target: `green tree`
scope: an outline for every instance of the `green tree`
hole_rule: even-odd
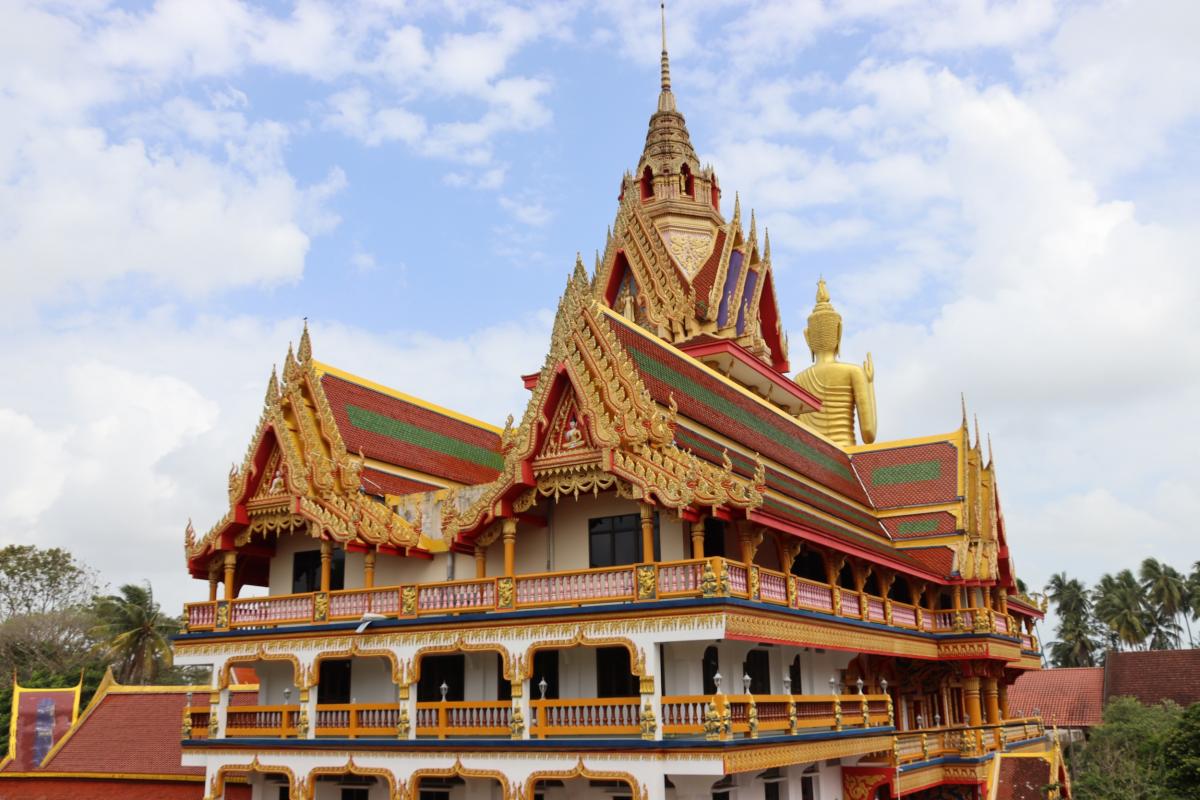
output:
[[[1126,645],[1132,649],[1140,649],[1150,635],[1154,622],[1153,615],[1141,585],[1130,570],[1124,569],[1114,576],[1106,574],[1100,578],[1095,593],[1094,609],[1097,618],[1108,628],[1111,642],[1117,646]]]
[[[1094,636],[1095,624],[1092,618],[1091,602],[1085,585],[1079,580],[1070,578],[1064,573],[1058,573],[1052,576],[1046,587],[1046,594],[1054,604],[1059,621],[1056,631],[1057,640],[1050,644],[1050,657],[1055,666],[1062,667],[1094,666],[1099,645]]]
[[[125,584],[120,589],[120,594],[97,598],[94,606],[97,622],[92,635],[99,641],[98,650],[112,667],[117,681],[124,684],[144,684],[154,682],[172,667],[172,660],[169,637],[179,629],[180,623],[178,619],[164,615],[154,598],[150,584]]]
[[[43,614],[86,605],[97,590],[95,575],[93,571],[78,563],[70,553],[58,548],[42,549],[32,545],[10,545],[0,548],[0,620],[22,615]]]
[[[1174,796],[1180,800],[1200,800],[1200,703],[1194,703],[1184,711],[1173,731],[1166,737],[1163,756],[1166,764],[1165,785],[1174,792]]]
[[[1146,558],[1139,568],[1139,577],[1144,594],[1153,611],[1154,628],[1151,633],[1152,639],[1151,649],[1165,649],[1171,647],[1178,647],[1180,643],[1178,618],[1182,615],[1188,626],[1189,641],[1191,637],[1190,628],[1185,611],[1189,611],[1189,589],[1188,580],[1174,568],[1153,558]]]
[[[1103,724],[1093,728],[1086,745],[1076,745],[1072,761],[1074,795],[1089,800],[1174,800],[1178,796],[1165,788],[1168,767],[1164,744],[1174,734],[1182,710],[1171,702],[1156,706],[1142,706],[1135,698],[1115,698],[1104,710]]]

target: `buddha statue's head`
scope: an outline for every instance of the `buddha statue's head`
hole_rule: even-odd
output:
[[[839,353],[842,328],[842,318],[830,303],[830,297],[824,280],[820,279],[817,286],[816,303],[812,312],[808,317],[807,324],[804,334],[814,360],[819,354],[831,354],[836,358]]]

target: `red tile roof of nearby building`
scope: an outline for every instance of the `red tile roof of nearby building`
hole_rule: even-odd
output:
[[[54,773],[188,776],[205,774],[203,768],[182,766],[181,734],[180,729],[187,694],[179,687],[114,687],[104,690],[98,700],[94,700],[77,724],[42,765],[42,769]]]
[[[1024,672],[1008,690],[1008,705],[1012,717],[1030,716],[1037,708],[1047,724],[1065,727],[1088,727],[1101,723],[1104,699],[1104,669],[1099,667],[1089,668],[1064,668]]]
[[[872,502],[878,508],[889,508],[951,502],[956,499],[958,491],[958,449],[949,441],[941,441],[860,452],[853,456],[853,463]]]
[[[1134,697],[1144,704],[1151,705],[1167,700],[1186,706],[1200,701],[1200,649],[1184,650],[1157,650],[1137,652],[1110,652],[1107,656],[1104,671],[1104,703],[1115,697],[1129,696]]]

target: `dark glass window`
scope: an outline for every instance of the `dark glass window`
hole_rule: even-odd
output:
[[[500,654],[496,652],[495,657],[497,681],[497,700],[511,700],[511,682],[504,677],[503,660]]]
[[[298,593],[320,591],[321,560],[319,550],[295,552],[293,559],[293,576],[292,593]],[[332,552],[330,589],[336,591],[344,588],[345,554],[343,550],[337,549]]]
[[[594,518],[589,520],[589,562],[591,568],[596,568],[627,565],[641,562],[646,560],[642,551],[640,514],[628,514],[608,517]],[[656,513],[654,524],[654,559],[659,561],[660,553],[658,517]]]
[[[447,791],[421,790],[419,794],[420,800],[449,800],[451,794]]]
[[[369,800],[369,790],[366,788],[342,788],[340,795],[341,800]]]
[[[351,661],[347,659],[339,660],[322,660],[319,667],[318,704],[343,704],[351,702]]]
[[[465,674],[465,656],[461,653],[455,654],[425,656],[421,659],[419,679],[417,689],[417,702],[436,702],[442,700],[441,687],[444,682],[447,687],[446,701],[464,701]]]
[[[793,694],[802,694],[802,673],[799,654],[797,655],[789,666],[789,676],[791,683],[791,690]]]
[[[764,800],[780,800],[780,786],[779,782],[774,781],[770,782],[764,783]]]
[[[278,795],[277,800],[290,800],[290,786],[279,786],[278,789]]]
[[[540,686],[541,681],[545,680],[547,687],[544,695],[545,699],[559,699],[559,654],[557,650],[538,650],[534,652],[533,673],[531,677],[531,686],[532,698],[542,698]]]
[[[802,800],[815,800],[816,796],[815,785],[816,778],[814,776],[806,775],[801,777],[801,796]]]
[[[751,650],[747,654],[743,667],[743,674],[751,677],[750,688],[750,694],[770,694],[769,652],[765,650]]]
[[[726,557],[725,544],[725,521],[711,517],[706,517],[704,521],[704,553],[706,557]]]
[[[605,647],[596,649],[597,698],[634,697],[640,694],[639,679],[631,673],[630,652],[624,647]]]
[[[714,646],[708,646],[705,651],[702,660],[703,693],[706,695],[714,695],[717,690],[715,680],[715,676],[719,670],[718,648]]]

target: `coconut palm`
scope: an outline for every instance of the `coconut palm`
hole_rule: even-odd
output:
[[[1160,631],[1160,626],[1156,623],[1152,638],[1157,641],[1170,642],[1166,648],[1155,648],[1152,644],[1152,649],[1166,649],[1179,646],[1179,631],[1178,618],[1182,613],[1188,628],[1189,642],[1191,638],[1190,623],[1187,619],[1189,587],[1187,579],[1174,568],[1153,558],[1147,558],[1141,564],[1139,575],[1145,596],[1153,608],[1155,621],[1170,621],[1169,630]],[[1170,630],[1174,631],[1172,641],[1169,635]]]
[[[1109,628],[1111,641],[1118,646],[1126,645],[1133,649],[1137,649],[1144,645],[1151,632],[1153,617],[1141,586],[1129,569],[1119,571],[1115,576],[1105,574],[1097,584],[1094,606],[1097,619]]]
[[[179,621],[162,614],[158,604],[154,600],[151,586],[147,585],[127,584],[120,587],[120,594],[96,598],[94,609],[98,622],[93,634],[101,643],[99,647],[112,666],[117,680],[127,684],[143,684],[155,681],[164,670],[170,668],[172,660],[169,638],[179,627]]]
[[[1057,667],[1094,666],[1096,659],[1096,652],[1100,643],[1095,639],[1090,598],[1084,584],[1076,579],[1070,579],[1064,572],[1053,575],[1046,587],[1047,596],[1054,602],[1059,624],[1056,629],[1057,641],[1050,644],[1051,659]]]

